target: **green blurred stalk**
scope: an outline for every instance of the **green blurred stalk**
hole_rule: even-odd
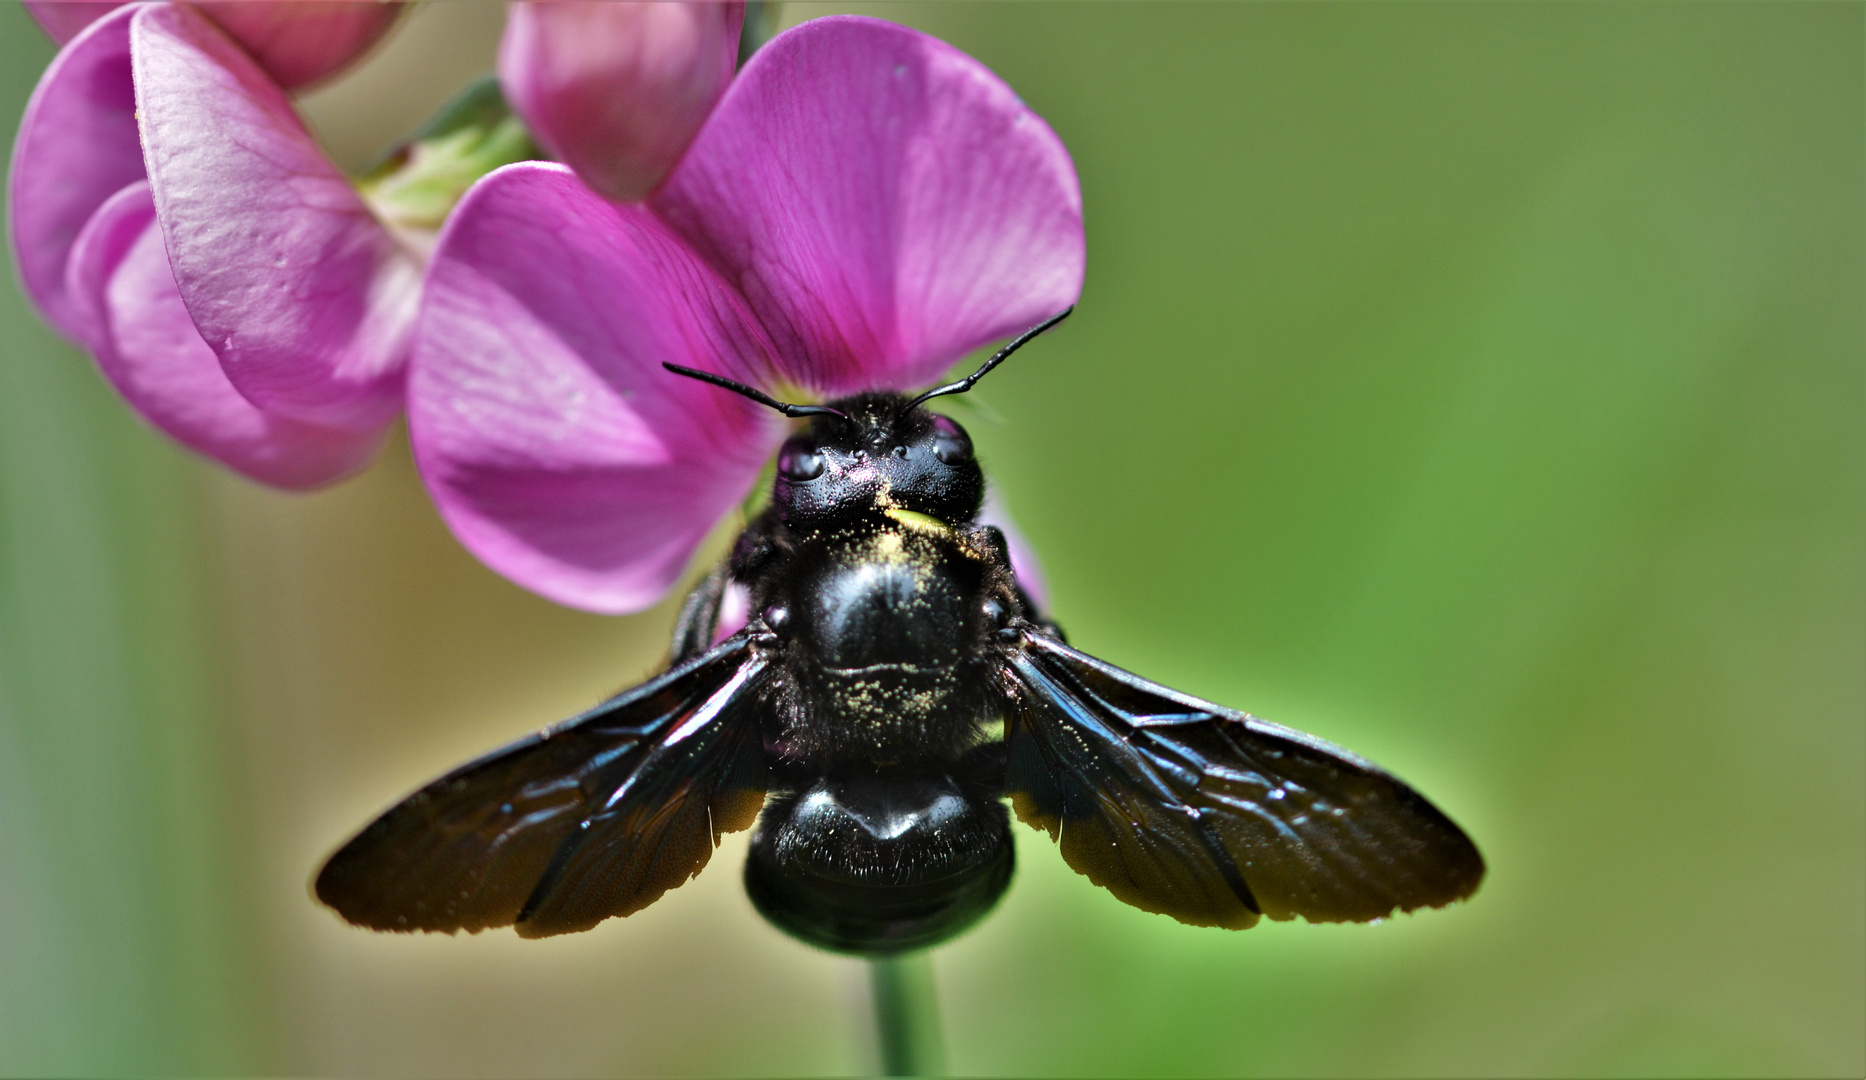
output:
[[[778,0],[747,0],[737,63],[741,67],[750,59],[752,55],[777,33],[781,23],[781,6]]]
[[[223,690],[196,463],[138,421],[85,358],[46,330],[7,274],[0,274],[0,581],[0,966],[0,1075],[255,1075],[272,1071],[263,940],[249,883],[245,828],[251,812],[240,787],[241,751]],[[4,159],[29,92],[55,50],[21,7],[0,5],[0,159]]]
[[[882,1075],[893,1077],[925,1077],[943,1074],[939,1016],[929,952],[923,951],[899,956],[871,959],[869,965],[874,1021]]]

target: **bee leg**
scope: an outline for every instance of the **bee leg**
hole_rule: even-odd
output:
[[[712,646],[729,580],[726,566],[720,565],[700,580],[686,596],[673,629],[670,651],[670,666],[699,655]]]
[[[1035,624],[1047,634],[1066,644],[1067,639],[1060,625],[1047,617],[1026,590],[1011,575],[1013,592],[1027,620]],[[1010,573],[1011,562],[1008,541],[1000,528],[994,525],[985,525],[982,530],[987,540],[997,553],[1000,564]]]
[[[672,633],[669,666],[705,653],[745,622],[741,605],[732,604],[735,586],[739,602],[749,598],[747,582],[758,580],[764,568],[780,552],[781,542],[773,539],[772,532],[783,529],[775,517],[767,511],[741,533],[731,554],[690,590],[683,602]],[[736,622],[721,632],[722,616]]]

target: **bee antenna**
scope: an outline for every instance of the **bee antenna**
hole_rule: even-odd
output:
[[[1073,312],[1074,304],[1057,314],[1027,330],[1002,348],[970,375],[960,380],[928,390],[907,402],[899,412],[904,415],[925,401],[935,397],[967,392],[985,375],[1022,346],[1059,323]]]
[[[834,416],[853,424],[852,418],[839,410],[825,406],[792,404],[781,402],[752,387],[721,376],[671,363],[664,362],[662,366],[672,373],[702,381],[729,390],[794,418],[821,415]]]

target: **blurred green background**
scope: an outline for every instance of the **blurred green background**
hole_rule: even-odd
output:
[[[934,32],[989,63],[1059,130],[1080,166],[1090,233],[1090,277],[1077,318],[986,382],[962,415],[1050,574],[1055,609],[1079,646],[1151,677],[1350,745],[1412,780],[1474,834],[1492,871],[1473,903],[1365,928],[1267,924],[1243,934],[1194,929],[1126,908],[1070,872],[1040,835],[1020,829],[1020,877],[996,916],[936,956],[951,1068],[960,1073],[1070,1075],[1859,1075],[1866,1070],[1866,439],[1866,25],[1860,4],[943,4],[863,8]],[[427,507],[400,445],[358,481],[308,498],[264,492],[193,460],[144,430],[7,285],[0,319],[0,1074],[747,1075],[859,1072],[870,1063],[861,968],[784,940],[755,919],[736,882],[742,835],[703,877],[640,915],[565,939],[379,937],[346,928],[310,901],[305,885],[322,856],[389,801],[457,761],[573,710],[653,668],[672,611],[608,620],[557,609],[498,579],[459,550]],[[305,102],[332,151],[355,165],[489,64],[501,8],[465,1],[427,5],[365,69]],[[8,135],[51,49],[16,4],[0,8],[0,126]],[[847,8],[786,5],[786,21]]]

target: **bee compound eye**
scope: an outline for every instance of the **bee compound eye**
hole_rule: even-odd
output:
[[[786,444],[780,452],[777,462],[778,473],[786,480],[792,482],[806,482],[821,476],[825,470],[825,459],[815,446],[805,442],[791,442]]]
[[[934,428],[932,451],[940,461],[948,465],[960,465],[972,460],[973,450],[967,433],[957,423],[942,415],[935,414],[933,422]]]

